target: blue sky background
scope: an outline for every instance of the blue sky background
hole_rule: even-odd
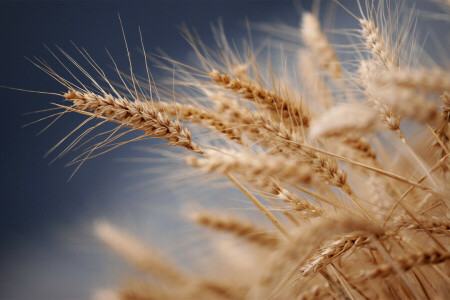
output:
[[[52,107],[47,103],[61,101],[56,97],[0,89],[0,97],[4,113],[0,119],[2,132],[0,198],[0,299],[84,299],[97,287],[114,284],[122,274],[122,265],[111,263],[111,258],[90,234],[92,222],[98,218],[105,218],[127,226],[130,230],[152,238],[160,248],[174,248],[167,236],[184,235],[186,229],[168,219],[173,204],[185,201],[187,196],[170,187],[126,189],[137,182],[151,180],[153,175],[137,178],[129,173],[136,170],[136,165],[129,163],[119,163],[116,158],[143,157],[146,153],[133,146],[126,146],[84,164],[71,181],[66,182],[74,169],[63,167],[70,160],[64,158],[49,165],[54,156],[43,158],[44,154],[82,120],[78,115],[67,115],[37,138],[36,134],[49,122],[47,121],[25,128],[21,126],[49,114],[24,115],[22,114]],[[177,26],[184,22],[191,27],[195,27],[207,44],[212,45],[213,38],[209,26],[222,16],[228,36],[238,39],[247,36],[244,24],[246,16],[252,23],[276,20],[295,26],[299,25],[299,15],[292,1],[55,1],[0,1],[0,85],[53,92],[64,91],[60,85],[29,63],[24,57],[37,56],[56,64],[43,44],[53,47],[56,43],[70,53],[76,53],[69,41],[86,48],[100,66],[111,65],[104,48],[108,49],[123,70],[127,68],[127,60],[117,13],[121,15],[133,57],[138,61],[143,58],[136,49],[140,44],[138,30],[141,25],[146,49],[153,52],[159,47],[175,58],[185,62],[191,47],[182,39]],[[146,74],[143,64],[135,64],[136,74]],[[312,1],[299,1],[300,6],[309,11]],[[150,147],[151,141],[138,144],[143,147]],[[354,1],[340,1],[349,7]]]

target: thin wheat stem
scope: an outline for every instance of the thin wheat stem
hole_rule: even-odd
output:
[[[384,222],[384,226],[385,226],[395,210],[401,202],[415,187],[416,186],[410,186],[401,196],[394,204],[390,210],[389,213]],[[449,156],[444,156],[446,157],[441,158],[430,170],[417,181],[417,183],[421,183],[433,173],[441,166],[442,166],[445,161],[448,157]]]
[[[225,173],[226,177],[239,188],[244,195],[264,214],[281,233],[288,239],[290,238],[289,233],[275,216],[254,196],[232,175],[229,173]]]

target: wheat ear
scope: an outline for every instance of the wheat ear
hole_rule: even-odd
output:
[[[245,174],[245,178],[260,178],[265,182],[271,178],[277,178],[292,184],[308,184],[311,180],[311,173],[310,169],[307,165],[301,166],[294,162],[288,161],[282,157],[271,156],[264,154],[253,154],[249,152],[233,152],[223,153],[216,151],[207,151],[207,155],[202,158],[194,156],[189,156],[185,161],[190,165],[194,167],[199,168],[207,172],[217,172],[225,174],[231,172],[235,172]]]
[[[433,251],[421,252],[412,254],[398,258],[395,262],[402,271],[407,271],[417,266],[432,264],[438,264],[446,261],[450,259],[450,253],[445,251],[431,250]],[[396,272],[395,268],[390,264],[382,264],[373,269],[369,271],[362,272],[357,278],[363,280],[386,277],[395,274]]]
[[[316,16],[310,13],[304,13],[302,17],[301,34],[302,38],[304,42],[318,60],[321,67],[327,71],[334,79],[338,80],[342,78],[342,70],[341,65],[338,59],[334,49],[321,29],[320,23]]]
[[[172,118],[178,118],[184,121],[193,123],[208,127],[217,131],[223,134],[229,138],[229,139],[237,141],[241,145],[242,141],[240,132],[234,128],[220,117],[217,113],[198,107],[186,104],[172,103],[166,103],[162,102],[158,103],[150,103],[151,107],[152,106],[160,112],[168,114]]]
[[[106,222],[100,222],[95,225],[95,233],[99,239],[106,243],[109,247],[113,249],[125,259],[142,271],[149,272],[166,280],[169,282],[174,282],[179,284],[183,284],[187,282],[188,278],[170,264],[166,259],[149,248],[136,238]]]
[[[429,232],[441,234],[450,235],[450,223],[449,219],[444,217],[440,218],[435,216],[430,217],[416,216],[416,219],[420,222],[421,226],[416,223],[410,222],[414,220],[404,218],[406,217],[399,218],[393,222],[393,227],[397,230],[406,230],[410,229],[415,230],[423,230],[424,227]]]
[[[309,259],[300,269],[300,273],[302,273],[302,276],[307,276],[311,274],[319,271],[325,267],[341,257],[348,251],[351,249],[362,246],[369,243],[370,239],[368,235],[360,233],[351,233],[353,234],[348,234],[341,237],[329,245],[319,250],[318,254]]]
[[[261,124],[272,136],[279,144],[277,146],[276,151],[286,152],[292,156],[291,158],[297,158],[297,160],[305,163],[311,168],[314,173],[326,183],[336,187],[340,188],[350,196],[366,217],[373,220],[373,218],[367,210],[361,203],[354,193],[347,181],[347,176],[345,172],[339,168],[339,166],[333,158],[327,155],[323,155],[314,148],[300,142],[301,139],[298,134],[290,130],[283,126],[276,126],[278,127],[269,126],[270,123],[265,122]]]
[[[350,134],[359,135],[376,131],[378,123],[378,115],[369,107],[356,104],[345,104],[341,105],[335,106],[325,112],[318,118],[313,121],[310,128],[310,139],[316,139],[322,137],[339,137],[346,136]]]
[[[393,69],[382,72],[381,76],[376,76],[374,79],[377,84],[384,85],[393,85],[404,88],[429,92],[442,93],[450,90],[450,72],[437,68],[432,69]]]
[[[377,57],[384,67],[389,70],[390,69],[397,68],[398,64],[395,58],[394,54],[392,54],[386,43],[379,30],[376,26],[374,20],[363,19],[359,19],[362,29],[362,35],[365,40],[366,44],[366,48],[371,52],[373,56]]]
[[[288,190],[283,188],[279,188],[276,197],[280,199],[287,204],[292,210],[302,214],[308,217],[318,217],[323,215],[324,211],[321,207],[317,206],[306,200],[301,200],[297,195],[292,192]]]
[[[209,75],[212,81],[225,88],[241,95],[246,99],[259,104],[265,105],[271,110],[278,114],[281,113],[283,117],[290,119],[294,117],[298,125],[309,127],[310,115],[301,108],[301,103],[294,103],[289,99],[266,89],[260,85],[248,80],[242,80],[238,78],[231,78],[229,75],[221,73],[217,70],[212,70]]]
[[[338,187],[343,187],[347,185],[345,172],[339,169],[338,165],[332,158],[321,155],[303,146],[303,139],[299,133],[286,127],[282,123],[268,122],[262,121],[258,123],[267,131],[267,135],[273,139],[273,141],[277,143],[278,149],[289,154],[294,158],[309,165],[315,173],[329,184]]]
[[[377,156],[376,152],[368,140],[361,136],[349,135],[342,140],[342,143],[354,150],[355,150],[360,158],[366,159],[372,162],[375,166],[379,167],[379,164],[377,160]]]
[[[269,232],[264,228],[257,227],[253,224],[249,222],[245,222],[237,218],[227,215],[209,212],[197,212],[189,215],[189,218],[202,226],[218,231],[231,234],[263,247],[276,248],[280,241],[280,236]]]
[[[85,92],[70,90],[62,96],[67,100],[73,103],[74,107],[81,111],[92,112],[94,116],[102,117],[111,120],[116,121],[123,125],[144,131],[148,135],[152,135],[156,137],[167,139],[171,145],[180,146],[184,147],[196,153],[203,153],[193,141],[190,131],[182,127],[178,120],[172,121],[168,115],[162,113],[147,103],[144,105],[141,101],[132,102],[122,97],[114,97],[110,94],[98,95],[91,92]]]
[[[360,80],[362,85],[363,86],[368,97],[368,101],[376,111],[378,111],[382,118],[383,122],[388,129],[392,131],[396,131],[400,129],[401,116],[395,113],[385,104],[381,102],[373,95],[371,82],[370,80],[371,74],[378,71],[376,66],[373,61],[361,61],[359,71]]]

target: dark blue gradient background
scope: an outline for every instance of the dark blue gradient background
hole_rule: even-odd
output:
[[[119,163],[113,159],[144,155],[131,146],[126,146],[85,163],[71,181],[66,182],[74,169],[63,167],[69,160],[64,158],[50,165],[53,156],[43,158],[44,153],[80,123],[82,118],[73,114],[63,118],[38,137],[35,135],[49,122],[47,121],[22,129],[23,125],[49,114],[26,115],[22,114],[52,107],[47,103],[61,101],[57,97],[0,89],[0,98],[2,106],[1,124],[0,235],[0,299],[86,299],[96,287],[114,284],[120,271],[110,265],[104,251],[91,237],[90,231],[93,221],[98,218],[126,219],[128,223],[136,222],[136,229],[142,233],[152,232],[157,235],[163,231],[145,227],[147,223],[139,221],[151,217],[158,226],[176,230],[160,213],[160,203],[176,198],[175,191],[154,192],[144,189],[131,191],[125,188],[137,182],[136,178],[125,175],[135,169],[135,165]],[[43,45],[59,45],[70,53],[76,53],[69,41],[86,48],[100,66],[112,65],[104,49],[108,49],[124,71],[128,68],[126,55],[117,14],[120,13],[133,57],[137,63],[133,70],[138,74],[145,75],[142,56],[136,49],[140,44],[137,26],[141,26],[146,50],[153,52],[159,47],[178,60],[184,61],[191,49],[181,36],[177,25],[184,23],[197,29],[208,46],[214,42],[209,26],[222,16],[228,37],[239,39],[246,36],[245,21],[247,16],[251,23],[278,20],[297,27],[299,20],[298,6],[309,11],[312,1],[299,1],[296,6],[292,1],[80,1],[16,1],[0,3],[0,85],[59,93],[65,89],[23,58],[37,56],[57,64]],[[355,1],[340,1],[351,8]],[[139,146],[151,146],[151,142],[141,142]],[[149,203],[153,208],[145,210],[140,209]]]
[[[0,119],[2,132],[1,137],[0,250],[0,299],[84,299],[96,288],[114,277],[108,271],[108,262],[103,260],[102,249],[89,239],[93,219],[114,215],[127,215],[130,220],[138,219],[139,205],[154,198],[147,190],[125,191],[136,179],[123,174],[134,170],[135,165],[114,162],[114,158],[144,156],[130,146],[126,146],[108,154],[85,163],[71,181],[67,181],[74,167],[63,167],[69,160],[64,158],[49,165],[53,157],[42,158],[44,154],[80,122],[81,118],[72,114],[63,118],[38,137],[35,136],[49,121],[23,128],[21,126],[49,114],[27,115],[22,114],[52,107],[47,103],[61,101],[56,97],[0,89],[3,115]],[[100,66],[111,65],[104,48],[109,50],[122,69],[127,70],[127,59],[118,18],[120,12],[132,54],[138,63],[142,57],[136,49],[140,45],[137,26],[141,26],[146,50],[154,52],[158,46],[175,58],[183,60],[191,49],[179,32],[178,26],[184,22],[197,30],[207,43],[212,44],[210,25],[222,17],[229,36],[244,38],[246,34],[244,22],[246,17],[257,22],[279,19],[296,26],[298,22],[298,14],[293,3],[289,1],[100,1],[94,2],[84,1],[13,1],[0,3],[0,85],[42,91],[59,92],[65,89],[23,58],[37,56],[57,65],[43,45],[59,45],[70,53],[76,53],[70,41],[86,48]],[[135,64],[135,72],[144,76],[143,64]],[[170,191],[165,191],[164,196],[171,199]],[[151,145],[152,142],[141,142],[140,146]]]

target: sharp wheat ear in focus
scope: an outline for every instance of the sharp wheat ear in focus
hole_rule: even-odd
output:
[[[259,28],[274,34],[288,45],[275,61],[273,48],[253,48],[255,43],[231,43],[222,24],[213,27],[217,45],[205,45],[197,35],[185,27],[183,33],[198,60],[197,64],[180,62],[167,57],[144,56],[146,75],[134,75],[129,51],[130,74],[119,71],[114,60],[116,79],[106,74],[85,50],[76,49],[94,74],[63,50],[54,55],[68,73],[67,78],[40,59],[33,63],[63,85],[64,91],[56,105],[61,111],[55,117],[71,112],[83,114],[87,118],[51,149],[55,151],[77,134],[57,158],[77,149],[83,152],[68,164],[80,164],[87,160],[124,145],[158,138],[159,145],[177,147],[178,177],[189,178],[191,185],[202,184],[202,173],[226,185],[225,190],[216,191],[214,184],[207,186],[212,203],[218,194],[228,197],[227,189],[242,192],[239,200],[253,206],[251,211],[223,211],[213,207],[199,209],[187,215],[193,229],[205,231],[202,243],[191,243],[193,248],[209,247],[208,262],[189,262],[190,267],[179,266],[125,231],[105,222],[95,223],[95,235],[142,274],[115,289],[96,293],[97,297],[114,297],[125,300],[148,299],[450,299],[450,211],[449,175],[450,145],[450,61],[447,53],[430,53],[431,57],[445,57],[445,61],[436,61],[431,65],[424,57],[425,42],[420,35],[421,22],[406,1],[358,1],[358,9],[351,11],[341,5],[344,14],[354,19],[355,28],[330,29],[320,23],[320,11],[302,12],[300,28],[277,24],[262,24]],[[170,81],[154,79],[147,64],[149,60],[157,62],[159,67],[170,72]],[[115,128],[97,132],[106,123],[116,124]],[[232,208],[233,195],[221,206]]]

